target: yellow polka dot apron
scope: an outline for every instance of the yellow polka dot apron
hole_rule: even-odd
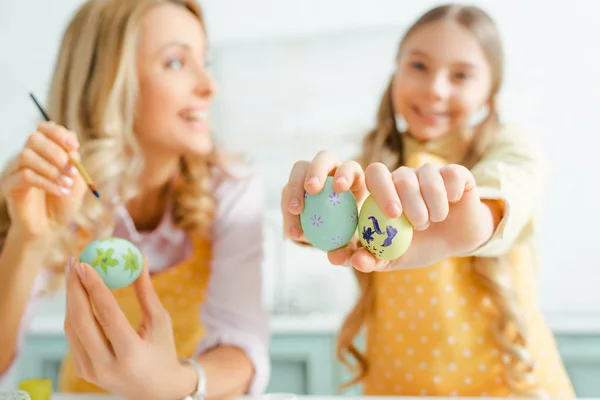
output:
[[[374,313],[367,322],[366,351],[369,368],[363,387],[365,395],[494,396],[507,396],[511,393],[505,380],[503,356],[490,328],[493,312],[485,289],[477,280],[472,268],[472,257],[448,259],[426,268],[375,273],[373,277],[374,297]],[[522,311],[527,316],[529,337],[528,349],[537,364],[535,378],[543,391],[553,397],[574,398],[574,392],[557,350],[554,339],[544,320],[535,298],[536,268],[530,248],[524,247],[511,253],[509,262]],[[444,163],[423,153],[414,155],[407,165],[418,166],[426,162]]]
[[[211,246],[209,241],[195,240],[192,254],[184,261],[176,265],[152,275],[152,283],[162,303],[171,316],[177,352],[180,357],[191,358],[205,333],[205,329],[200,318],[200,310],[204,301],[210,273]],[[59,391],[67,393],[105,393],[106,391],[76,376],[71,357],[67,354],[61,366],[59,382]],[[132,286],[114,290],[113,293],[124,313],[133,327],[137,329],[143,319],[140,307]]]

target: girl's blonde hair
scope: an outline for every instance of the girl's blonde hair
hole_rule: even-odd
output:
[[[506,379],[514,395],[535,397],[539,395],[532,373],[533,369],[533,362],[525,347],[527,339],[523,317],[518,308],[517,296],[512,286],[506,257],[498,258],[477,258],[473,259],[474,272],[478,280],[487,290],[490,298],[497,311],[497,318],[492,327],[499,345],[505,356],[506,367]],[[500,125],[495,105],[496,98],[501,86],[503,74],[503,52],[499,33],[492,19],[483,11],[476,7],[451,4],[434,8],[427,12],[410,27],[399,46],[401,51],[404,43],[416,31],[425,25],[439,21],[451,21],[459,24],[467,29],[478,39],[492,70],[492,83],[489,104],[490,111],[486,119],[475,128],[473,144],[462,164],[470,168],[478,161],[495,133],[500,129]],[[337,351],[338,359],[357,374],[345,387],[358,383],[367,376],[369,365],[367,359],[353,343],[368,318],[372,315],[374,300],[373,273],[364,273],[354,270],[360,291],[360,296],[356,304],[344,321],[339,336]],[[378,112],[376,126],[366,137],[363,143],[363,155],[360,160],[364,167],[374,162],[383,162],[391,171],[403,165],[403,138],[396,128],[391,94],[392,84],[391,79],[382,99]]]
[[[69,256],[76,254],[80,249],[75,237],[86,239],[111,235],[114,228],[114,208],[104,203],[118,198],[120,204],[125,204],[138,193],[139,176],[143,167],[143,158],[134,133],[134,119],[139,88],[136,67],[136,51],[143,17],[148,10],[160,4],[173,4],[184,7],[195,16],[206,32],[200,6],[193,0],[89,0],[79,9],[64,33],[49,92],[48,111],[53,121],[75,131],[81,144],[80,151],[82,162],[105,201],[101,203],[89,193],[85,195],[81,209],[70,226],[60,225],[53,231],[56,242],[46,266],[57,273],[52,287],[56,289],[62,282],[63,270]],[[222,168],[221,158],[214,149],[206,156],[182,156],[180,160],[180,173],[174,184],[173,217],[176,224],[191,234],[205,236],[211,227],[215,209],[210,170],[214,167]],[[11,225],[5,198],[0,200],[0,237],[5,237]],[[74,237],[74,228],[78,234]]]

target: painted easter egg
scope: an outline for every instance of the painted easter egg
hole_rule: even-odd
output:
[[[393,260],[403,255],[408,248],[412,240],[413,234],[413,227],[403,214],[398,218],[393,219],[386,217],[378,207],[374,198],[370,195],[365,201],[361,208],[358,225],[359,237],[362,244],[367,250],[377,258],[383,260]]]
[[[316,194],[305,193],[304,208],[300,216],[301,225],[304,233],[309,242],[314,246],[324,251],[331,251],[345,246],[350,240],[355,233],[358,222],[358,209],[356,201],[353,194],[349,191],[341,193],[337,193],[333,188],[333,177],[328,177],[322,190]]]
[[[141,254],[135,245],[124,239],[113,237],[94,240],[81,252],[79,260],[89,265],[95,269],[102,278],[109,289],[118,289],[130,285],[140,276],[143,265],[143,259]]]

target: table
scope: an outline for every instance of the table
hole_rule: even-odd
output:
[[[295,400],[383,400],[387,399],[392,400],[425,400],[425,397],[395,396],[316,396],[296,396]],[[86,395],[80,395],[62,394],[58,393],[53,396],[52,400],[122,400],[121,398],[110,396]],[[278,400],[291,399],[292,397],[286,394],[277,394],[273,393],[260,396],[243,396],[236,399],[237,400]],[[439,397],[435,400],[455,400],[460,399],[460,397]],[[581,398],[587,400],[600,400],[600,398]],[[482,397],[472,398],[473,399],[483,399]],[[497,400],[497,398],[488,398],[491,399]]]

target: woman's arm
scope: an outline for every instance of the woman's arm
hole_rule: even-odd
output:
[[[198,360],[207,373],[208,398],[228,397],[249,393],[253,394],[263,392],[268,384],[270,369],[268,349],[270,337],[268,315],[262,303],[262,278],[261,269],[263,257],[263,233],[265,202],[264,188],[257,177],[223,181],[217,191],[218,211],[214,226],[213,257],[209,287],[205,304],[202,311],[202,320],[208,332],[198,351]]]
[[[268,315],[262,306],[261,286],[262,230],[264,199],[262,188],[255,179],[235,181],[230,185],[221,185],[217,196],[220,208],[214,232],[213,261],[206,303],[202,312],[203,321],[208,333],[198,349],[196,357],[207,375],[207,394],[210,399],[234,397],[241,393],[261,393],[268,383],[270,368],[268,353],[269,336]],[[143,314],[141,326],[137,330],[132,327],[111,292],[94,269],[73,259],[67,273],[67,302],[65,322],[65,331],[71,351],[71,355],[78,376],[117,395],[127,398],[183,398],[194,391],[198,379],[192,368],[179,363],[174,340],[171,320],[154,289],[147,268],[132,285]]]
[[[0,245],[0,341],[0,377],[7,373],[16,355],[19,340],[23,333],[23,318],[37,278],[44,278],[40,275],[41,265],[45,257],[48,245],[46,240],[25,240],[9,229],[7,237]]]

